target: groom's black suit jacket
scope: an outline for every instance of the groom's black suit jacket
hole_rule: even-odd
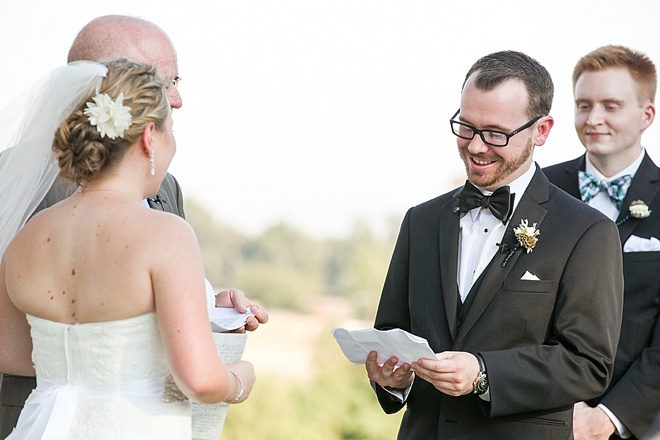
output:
[[[622,260],[617,229],[607,217],[551,185],[538,167],[533,178],[516,208],[502,240],[507,249],[498,253],[472,289],[473,301],[460,326],[457,317],[459,304],[457,282],[459,237],[458,189],[410,209],[404,218],[384,286],[375,322],[376,329],[400,328],[427,339],[435,353],[449,350],[481,353],[485,360],[490,386],[490,404],[475,395],[453,397],[443,394],[426,381],[416,377],[406,407],[398,439],[572,439],[572,408],[574,402],[596,397],[605,390],[612,375],[615,350],[619,336],[623,294]],[[509,251],[517,242],[513,230],[524,218],[540,230],[538,243],[531,253],[518,249],[502,267]],[[404,407],[379,386],[375,386],[381,406],[389,414]],[[539,280],[522,279],[526,271],[536,276]]]
[[[624,285],[624,308],[621,335],[616,356],[613,380],[605,393],[589,403],[593,405],[601,402],[612,411],[633,434],[636,438],[640,438],[649,430],[656,415],[660,413],[660,251],[645,252],[624,252],[623,257]],[[628,214],[628,207],[632,201],[642,200],[651,208],[651,216],[644,219],[629,218],[619,226],[620,241],[624,244],[633,235],[648,239],[652,237],[660,240],[660,170],[646,153],[626,195],[618,221],[622,221]],[[579,199],[578,172],[585,169],[585,156],[543,169],[552,183]],[[600,268],[601,273],[606,269]]]
[[[12,431],[15,426],[26,399],[36,386],[36,380],[32,377],[25,377],[0,375],[0,438],[4,439]],[[162,183],[157,194],[147,200],[151,208],[157,209],[173,213],[185,218],[182,193],[178,183],[174,177],[168,173]],[[34,213],[38,212],[66,198],[75,192],[77,187],[58,177],[44,199]],[[145,231],[146,234],[152,231]]]

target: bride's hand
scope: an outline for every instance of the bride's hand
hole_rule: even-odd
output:
[[[231,289],[227,290],[224,290],[216,294],[215,299],[215,307],[233,307],[238,311],[242,313],[246,312],[249,307],[254,316],[247,317],[246,325],[231,332],[234,333],[243,333],[246,331],[253,331],[257,329],[259,325],[267,322],[269,318],[267,311],[249,300],[241,290],[235,289]]]

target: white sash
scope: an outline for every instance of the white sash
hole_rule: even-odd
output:
[[[77,409],[79,396],[104,396],[119,395],[129,397],[148,396],[159,397],[164,389],[164,377],[157,377],[123,382],[119,383],[87,385],[73,385],[69,383],[56,383],[37,378],[37,387],[29,397],[19,419],[17,427],[6,440],[24,440],[33,439],[66,440]]]

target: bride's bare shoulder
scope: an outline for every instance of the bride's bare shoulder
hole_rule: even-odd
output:
[[[146,223],[145,227],[147,227],[149,231],[157,236],[164,238],[166,237],[170,240],[176,237],[187,239],[197,238],[196,237],[191,225],[186,220],[175,214],[167,212],[149,209],[145,217]]]

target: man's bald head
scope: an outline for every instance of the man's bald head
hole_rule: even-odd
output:
[[[134,17],[118,15],[109,15],[96,18],[83,27],[76,37],[70,49],[68,56],[68,62],[84,60],[100,62],[107,61],[118,58],[128,58],[136,62],[154,64],[160,76],[170,81],[178,76],[178,66],[176,52],[172,43],[168,36],[160,27],[146,20]],[[169,87],[168,92],[168,97],[173,108],[179,108],[181,104],[181,98],[175,87]]]

